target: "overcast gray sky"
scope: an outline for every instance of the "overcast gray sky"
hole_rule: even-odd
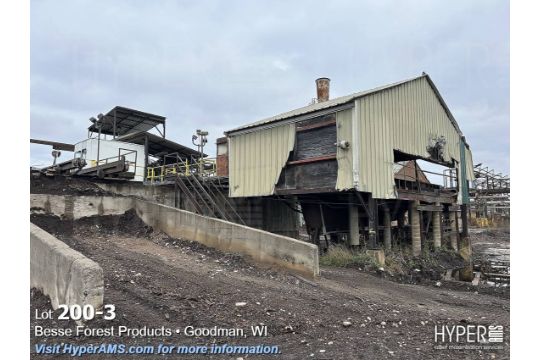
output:
[[[315,95],[315,77],[331,77],[331,98],[416,76],[425,71],[431,76],[453,113],[472,148],[475,163],[481,162],[505,173],[509,173],[509,1],[478,0],[336,1],[220,1],[68,0],[32,0],[31,5],[31,137],[73,143],[86,138],[89,117],[106,112],[117,104],[167,116],[167,137],[186,145],[191,144],[191,135],[197,127],[210,130],[209,153],[214,154],[214,141],[226,130],[308,104]],[[51,164],[50,147],[31,145],[31,164]]]

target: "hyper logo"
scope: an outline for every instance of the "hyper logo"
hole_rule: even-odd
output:
[[[490,326],[478,325],[441,325],[443,326],[436,325],[434,331],[435,343],[502,343],[504,339],[504,330],[502,325],[494,325]]]

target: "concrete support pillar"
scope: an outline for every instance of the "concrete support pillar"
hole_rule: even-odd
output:
[[[458,214],[457,212],[453,212],[450,217],[452,220],[452,216],[453,218],[452,224],[453,232],[450,238],[451,242],[451,246],[453,250],[458,251],[458,243],[459,229]]]
[[[349,245],[354,248],[360,246],[359,222],[358,206],[355,203],[354,198],[351,193],[349,200],[348,208],[349,218]]]
[[[441,212],[436,210],[433,214],[432,222],[433,226],[433,240],[434,248],[437,249],[441,247]],[[436,203],[435,206],[440,206],[440,203]]]
[[[386,205],[384,208],[384,225],[384,243],[385,249],[386,251],[390,251],[392,247],[391,230],[391,219],[390,210]]]
[[[406,210],[404,211],[399,211],[397,215],[397,225],[398,229],[397,234],[397,241],[400,245],[406,240],[407,236],[404,231],[405,225],[405,218]]]
[[[409,204],[409,214],[410,218],[409,219],[411,232],[412,248],[413,256],[419,256],[421,253],[421,240],[420,219],[420,215],[417,209],[418,204],[419,206],[419,201],[411,201]]]
[[[461,214],[462,232],[462,236],[463,238],[467,238],[469,237],[469,233],[468,228],[469,228],[468,223],[468,207],[465,203],[460,206]]]

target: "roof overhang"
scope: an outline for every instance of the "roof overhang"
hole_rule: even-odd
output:
[[[145,146],[146,138],[148,139],[148,155],[156,157],[160,157],[168,154],[177,153],[181,156],[187,158],[192,156],[197,158],[201,157],[198,151],[151,133],[140,131],[141,132],[130,133],[115,139],[115,140],[124,142],[133,143]],[[203,157],[207,156],[205,153]]]
[[[116,106],[95,122],[87,128],[91,132],[117,136],[125,135],[129,133],[141,131],[147,131],[159,125],[165,125],[166,118],[165,117],[120,106]]]
[[[32,143],[44,145],[50,145],[55,150],[60,150],[73,152],[75,147],[75,145],[66,143],[57,142],[45,140],[34,139],[30,139],[30,143]]]

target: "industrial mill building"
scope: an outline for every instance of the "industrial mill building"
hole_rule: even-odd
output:
[[[317,78],[317,100],[310,105],[233,129],[226,132],[228,148],[218,152],[218,159],[226,153],[228,160],[229,194],[231,198],[274,197],[297,200],[300,205],[311,240],[316,243],[323,240],[347,241],[350,246],[358,246],[363,238],[368,248],[391,247],[393,242],[412,244],[413,253],[418,256],[423,248],[438,248],[444,243],[458,251],[458,239],[467,240],[467,210],[469,185],[474,179],[472,153],[458,124],[430,77],[424,73],[419,77],[333,99],[329,98],[329,78]],[[443,174],[444,186],[419,180],[425,177],[415,160],[420,159],[447,167]],[[396,167],[406,166],[412,170],[412,176],[395,177]]]

